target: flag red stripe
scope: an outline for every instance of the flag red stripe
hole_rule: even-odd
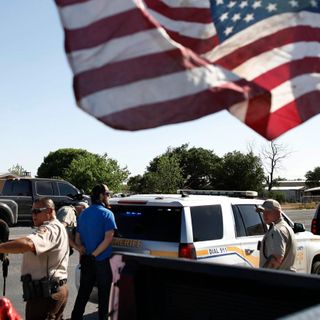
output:
[[[138,9],[134,9],[101,20],[89,26],[73,30],[65,30],[67,40],[66,43],[66,51],[69,53],[77,50],[89,48],[105,43],[107,40],[129,35],[141,31],[155,28],[155,25],[148,20]],[[194,38],[179,34],[178,32],[167,30],[168,34],[176,41],[184,46],[192,49],[198,54],[203,54],[208,52],[214,48],[219,42],[218,38],[216,35],[212,37],[205,39]],[[126,21],[128,18],[132,24],[123,23],[121,29],[118,26],[119,21]]]
[[[251,121],[248,116],[245,122],[248,125],[253,129],[271,141],[287,131],[299,125],[305,121],[316,115],[320,113],[320,104],[314,102],[320,100],[320,91],[312,91],[298,98],[291,102],[274,112],[269,114],[267,118],[261,119],[260,118],[261,122],[257,121]],[[257,111],[252,106],[249,114]],[[263,123],[264,127],[260,125]]]
[[[187,57],[183,57],[180,49],[170,51],[153,54],[148,54],[148,59],[144,56],[108,64],[100,68],[90,70],[79,74],[74,77],[74,87],[77,100],[79,100],[84,97],[97,91],[117,86],[123,85],[137,81],[161,76],[181,71],[195,66],[199,66],[199,63],[191,59],[187,60]]]
[[[166,124],[172,124],[191,120],[225,109],[226,105],[241,102],[244,98],[242,93],[236,93],[234,90],[225,88],[216,88],[211,91],[207,90],[199,93],[173,100],[169,100],[159,103],[151,104],[129,109],[99,118],[99,120],[112,127],[117,129],[132,130],[136,130],[158,126]]]
[[[184,36],[176,32],[171,31],[167,30],[168,33],[171,38],[175,41],[181,44],[186,47],[191,49],[196,53],[201,55],[210,52],[219,42],[218,38],[216,35],[212,37],[205,39],[192,38],[190,37]]]
[[[204,23],[212,23],[212,19],[209,8],[182,7],[171,7],[164,3],[160,1],[148,0],[144,0],[148,8],[149,8],[165,16],[170,19],[177,21],[199,22]]]
[[[314,28],[306,26],[295,26],[297,27],[288,28],[284,29],[273,34],[259,39],[254,42],[247,45],[241,47],[226,55],[222,58],[213,62],[229,69],[233,69],[240,65],[249,59],[270,50],[283,46],[287,44],[296,43],[301,41],[305,42],[309,42],[313,41],[320,42],[320,28]]]
[[[88,2],[91,0],[55,0],[56,4],[60,7],[62,8],[62,7],[70,5],[84,3],[84,2]]]
[[[98,91],[132,83],[142,80],[146,80],[180,72],[197,67],[203,66],[207,64],[205,60],[200,59],[191,52],[183,52],[178,49],[148,55],[148,59],[144,56],[107,64],[102,67],[89,70],[78,74],[74,76],[74,89],[77,102],[78,101],[83,98]],[[241,87],[245,85],[245,83],[241,83]],[[257,87],[253,83],[251,86]]]
[[[290,61],[275,68],[271,69],[267,72],[260,75],[256,78],[252,80],[257,84],[265,88],[266,89],[271,90],[280,85],[284,82],[289,80],[300,75],[316,72],[314,73],[320,73],[320,57],[306,57],[304,58]]]
[[[133,34],[142,31],[155,28],[154,24],[142,14],[138,8],[120,13],[100,20],[86,27],[73,30],[65,30],[66,40],[65,48],[68,53],[78,50],[90,48],[103,44],[109,40]],[[126,22],[130,21],[130,23]]]

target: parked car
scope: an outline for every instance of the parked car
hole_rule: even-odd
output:
[[[90,197],[85,195],[77,188],[67,181],[58,179],[34,178],[26,177],[5,180],[2,191],[0,195],[0,202],[7,200],[14,201],[18,207],[18,214],[17,219],[12,219],[12,215],[8,215],[8,211],[0,208],[0,219],[3,219],[7,224],[12,225],[18,222],[31,222],[32,220],[31,209],[34,199],[41,197],[50,197],[54,202],[57,209],[65,205],[73,204],[79,201],[90,201]]]

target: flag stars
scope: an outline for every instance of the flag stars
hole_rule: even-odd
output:
[[[240,4],[240,8],[244,8],[248,6],[248,1],[242,1]]]
[[[312,7],[318,7],[317,1],[315,0],[311,0],[310,3]]]
[[[227,6],[228,8],[232,8],[236,5],[236,1],[230,1],[228,5]]]
[[[255,10],[256,9],[262,6],[261,1],[254,1],[254,2],[252,6]]]
[[[271,12],[276,11],[277,11],[277,4],[271,3],[267,6],[267,11]]]
[[[248,24],[249,22],[254,20],[254,16],[251,12],[250,14],[247,14],[244,19]]]
[[[219,5],[223,5],[224,4],[224,0],[216,0],[216,4]]]
[[[292,0],[290,1],[289,2],[292,7],[298,7],[299,6],[298,1],[294,0]]]
[[[233,30],[233,27],[227,27],[224,32],[225,35],[227,36],[231,34]]]
[[[235,22],[241,19],[241,15],[238,13],[237,13],[233,15],[232,20],[234,22]]]
[[[222,22],[228,19],[228,12],[223,13],[220,17],[220,21]]]

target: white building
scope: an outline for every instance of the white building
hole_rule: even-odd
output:
[[[272,187],[271,191],[277,192],[283,194],[285,202],[303,202],[304,194],[306,188],[305,184],[305,180],[286,180],[282,181],[277,181],[277,186]]]

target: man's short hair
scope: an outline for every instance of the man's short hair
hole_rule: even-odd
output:
[[[51,209],[55,210],[55,205],[52,199],[51,199],[47,197],[41,197],[43,198],[38,198],[34,200],[34,203],[39,203],[43,206],[47,208],[51,208]]]
[[[279,202],[273,199],[266,199],[263,204],[258,206],[257,207],[257,211],[260,212],[268,211],[277,210],[281,211],[281,206]]]

